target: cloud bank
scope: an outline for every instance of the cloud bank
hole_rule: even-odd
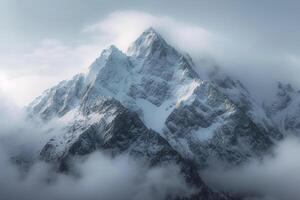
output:
[[[257,96],[263,95],[274,86],[274,81],[278,81],[289,82],[298,86],[300,85],[297,75],[299,73],[300,57],[297,53],[289,52],[283,52],[266,47],[261,43],[252,38],[242,40],[236,37],[223,33],[218,33],[199,26],[166,16],[153,15],[148,13],[135,11],[116,11],[106,17],[98,22],[82,27],[81,37],[85,40],[78,41],[66,42],[51,38],[44,38],[36,47],[25,52],[14,52],[2,53],[0,56],[0,88],[17,101],[18,105],[24,105],[28,103],[45,89],[64,79],[68,78],[77,73],[86,71],[90,63],[99,55],[103,48],[113,43],[125,52],[131,42],[135,40],[142,31],[151,26],[157,29],[166,39],[170,44],[190,54],[200,69],[210,67],[217,64],[227,72],[240,79],[250,87]],[[209,66],[204,60],[209,60]]]
[[[254,160],[243,165],[243,166],[230,169],[219,168],[209,169],[202,173],[203,177],[207,182],[210,185],[224,191],[237,193],[252,194],[259,194],[267,199],[274,200],[295,200],[299,199],[300,193],[299,189],[300,187],[300,177],[299,173],[300,165],[300,160],[299,156],[300,152],[300,139],[295,137],[291,137],[284,140],[277,145],[274,150],[274,154],[271,156],[266,156],[261,160]]]
[[[48,164],[36,160],[40,149],[54,134],[59,134],[58,129],[53,129],[54,126],[59,128],[59,124],[50,124],[46,127],[30,123],[25,120],[21,110],[0,94],[0,128],[0,197],[7,200],[20,199],[29,200],[36,199],[53,200],[51,199],[66,200],[70,199],[75,200],[85,199],[89,200],[104,199],[108,200],[131,199],[162,200],[171,195],[180,195],[187,196],[196,190],[187,185],[177,166],[172,165],[161,167],[149,168],[143,163],[138,162],[125,155],[112,158],[100,152],[96,152],[87,157],[78,158],[74,161],[73,170],[74,174],[69,175],[58,173]],[[226,192],[257,196],[253,198],[247,198],[253,200],[298,200],[300,183],[299,171],[300,167],[300,142],[298,138],[290,137],[277,144],[274,148],[273,154],[266,156],[260,160],[254,160],[239,167],[225,169],[220,166],[200,172],[202,176],[210,187]],[[16,155],[21,156],[21,162],[30,162],[22,168],[15,163]]]
[[[26,120],[24,112],[14,105],[2,95],[0,95],[0,162],[0,195],[1,199],[10,200],[14,200],[18,199],[27,200],[41,199],[46,200],[80,200],[84,199],[89,200],[103,199],[108,200],[138,200],[142,199],[149,200],[163,200],[167,197],[178,196],[188,196],[195,190],[186,183],[184,178],[179,169],[176,165],[168,165],[159,167],[149,168],[146,163],[139,162],[126,155],[122,155],[112,158],[100,152],[96,152],[88,156],[75,159],[72,165],[72,173],[65,174],[57,172],[51,164],[44,163],[38,159],[39,153],[43,146],[55,135],[60,133],[60,125],[54,122],[44,125]]]
[[[53,171],[50,165],[43,163],[37,163],[32,166],[25,176],[21,174],[18,168],[14,166],[3,152],[0,152],[0,157],[1,161],[0,166],[0,192],[1,198],[8,200],[18,199],[29,200],[36,199],[51,200],[55,199],[60,200],[79,200],[83,199],[92,200],[100,199],[111,200],[117,200],[121,199],[128,200],[137,200],[141,199],[150,200],[162,200],[169,196],[176,196],[174,195],[186,196],[190,195],[193,190],[188,187],[176,166],[170,166],[154,168],[149,169],[141,164],[132,160],[127,156],[120,156],[113,159],[104,155],[100,152],[96,152],[83,161],[79,160],[75,162],[74,168],[76,168],[77,176],[60,174]]]
[[[122,156],[112,159],[98,152],[87,158],[86,162],[77,161],[75,167],[80,177],[74,177],[56,173],[51,170],[51,166],[39,162],[33,165],[25,176],[10,160],[11,155],[27,155],[30,162],[38,156],[38,151],[53,134],[58,134],[57,129],[53,129],[53,123],[46,127],[26,122],[24,112],[10,102],[14,99],[20,105],[25,105],[45,89],[56,83],[77,73],[86,71],[90,63],[100,54],[101,50],[109,45],[114,44],[124,51],[145,29],[151,26],[158,30],[170,44],[181,50],[189,52],[199,68],[210,67],[204,60],[210,60],[209,64],[218,65],[224,70],[242,80],[257,96],[262,97],[272,88],[274,81],[290,82],[300,87],[299,75],[300,55],[291,51],[282,51],[263,44],[263,40],[259,40],[255,38],[235,37],[224,33],[215,32],[206,28],[166,16],[134,11],[116,11],[96,23],[82,27],[81,34],[84,40],[71,42],[61,41],[55,38],[44,38],[39,44],[25,52],[1,52],[0,59],[0,90],[4,90],[0,97],[0,197],[6,199],[88,199],[97,199],[101,196],[108,200],[123,199],[162,199],[168,194],[189,194],[189,190],[175,165],[164,168],[146,169],[141,163],[137,163],[126,156]],[[300,195],[300,178],[299,174],[300,164],[300,141],[295,138],[288,138],[277,146],[272,157],[268,156],[261,160],[255,160],[241,167],[229,170],[219,169],[211,169],[202,173],[210,185],[226,191],[249,194],[254,193],[274,199],[297,200]]]

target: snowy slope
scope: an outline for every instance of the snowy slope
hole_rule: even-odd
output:
[[[99,58],[91,65],[88,73],[75,76],[71,81],[64,81],[47,91],[30,105],[28,109],[31,116],[39,116],[46,120],[57,120],[68,121],[65,135],[52,139],[46,149],[50,160],[63,157],[85,132],[92,129],[97,132],[99,136],[103,137],[104,129],[112,125],[120,112],[120,107],[136,113],[146,127],[153,130],[166,140],[182,157],[192,159],[200,166],[206,166],[212,159],[229,163],[240,163],[253,156],[259,156],[269,150],[276,140],[280,139],[282,135],[273,125],[273,121],[269,120],[264,111],[251,97],[250,93],[238,82],[219,72],[212,74],[208,80],[203,80],[201,74],[197,74],[197,67],[188,56],[183,55],[170,45],[153,29],[149,28],[132,44],[126,53],[121,52],[114,45],[103,51]]]

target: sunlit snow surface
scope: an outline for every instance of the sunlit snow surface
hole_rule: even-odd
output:
[[[267,130],[272,122],[267,118],[262,108],[256,104],[247,91],[241,85],[221,73],[211,77],[207,80],[202,79],[190,57],[185,56],[171,46],[158,34],[151,28],[143,33],[131,46],[127,53],[123,53],[114,46],[110,47],[102,52],[100,56],[92,64],[88,73],[78,75],[68,81],[63,81],[56,86],[48,90],[31,104],[28,109],[30,114],[34,116],[40,115],[46,121],[53,119],[58,120],[66,124],[68,130],[65,135],[60,135],[52,140],[60,154],[68,148],[84,130],[94,125],[99,129],[113,120],[120,108],[119,103],[126,108],[137,113],[146,126],[160,134],[182,154],[188,154],[190,158],[199,151],[210,151],[206,146],[211,139],[216,143],[222,143],[229,140],[226,135],[218,134],[225,125],[231,132],[235,132],[236,120],[243,119],[242,123],[248,124],[254,122],[260,127]],[[223,143],[222,147],[232,150],[237,148]],[[254,141],[248,141],[246,150]],[[246,135],[243,140],[253,140]],[[210,156],[210,152],[206,152],[205,156]],[[105,105],[110,101],[113,101],[109,105]],[[248,156],[249,152],[243,153]],[[198,121],[193,123],[193,119]],[[206,75],[202,77],[210,77]]]

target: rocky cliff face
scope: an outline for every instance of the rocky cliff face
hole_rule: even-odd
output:
[[[62,133],[51,139],[44,147],[41,152],[41,159],[57,164],[61,170],[68,170],[68,160],[75,156],[82,156],[97,150],[102,150],[114,156],[122,153],[126,153],[137,159],[147,162],[150,166],[161,165],[165,163],[175,163],[179,165],[188,182],[200,189],[194,198],[215,199],[225,199],[230,198],[223,195],[212,192],[202,181],[196,171],[215,162],[222,162],[229,165],[242,163],[252,157],[256,157],[268,152],[273,143],[283,137],[278,129],[265,113],[264,109],[258,105],[241,83],[232,79],[218,71],[210,74],[209,79],[204,80],[201,75],[196,72],[196,66],[189,57],[182,54],[166,42],[154,29],[150,28],[143,33],[131,46],[126,54],[113,46],[103,51],[98,59],[91,65],[88,73],[76,75],[72,80],[62,82],[48,90],[29,105],[28,110],[30,116],[41,117],[45,122],[54,119],[65,123]]]
[[[267,114],[278,128],[284,135],[299,135],[300,125],[300,91],[295,90],[290,84],[286,84],[278,83],[276,93],[274,97],[270,100],[264,102],[264,107]]]
[[[209,189],[199,176],[196,165],[193,161],[183,158],[177,151],[172,148],[166,140],[154,131],[147,128],[136,113],[129,110],[124,107],[117,101],[113,99],[107,99],[96,106],[98,110],[93,113],[112,113],[113,116],[105,116],[110,120],[101,119],[96,121],[83,128],[85,125],[79,125],[80,131],[75,131],[75,127],[70,127],[67,138],[74,138],[64,145],[63,152],[58,151],[57,141],[62,141],[56,139],[49,141],[41,151],[41,159],[57,164],[59,171],[68,171],[72,166],[72,159],[77,156],[83,156],[98,150],[100,150],[112,156],[116,156],[120,154],[127,154],[136,159],[143,162],[150,167],[160,166],[173,164],[180,167],[180,172],[184,175],[187,184],[198,189],[188,199],[197,199],[201,198],[210,199],[230,199],[232,198],[223,194],[216,193]]]

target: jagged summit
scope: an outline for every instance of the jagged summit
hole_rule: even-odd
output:
[[[151,76],[155,76],[163,79],[167,81],[173,78],[175,73],[179,71],[184,70],[186,75],[193,77],[198,77],[194,64],[189,56],[181,54],[181,53],[167,43],[157,31],[150,27],[141,34],[132,44],[128,49],[127,53],[124,53],[117,48],[117,47],[113,45],[106,49],[104,49],[99,58],[94,61],[89,68],[90,69],[87,76],[90,84],[95,79],[101,69],[105,66],[110,65],[110,67],[114,67],[119,66],[118,62],[123,62],[129,60],[129,65],[132,65],[131,68],[135,68],[135,72],[142,73]],[[114,64],[109,64],[114,61]]]
[[[41,156],[44,160],[58,162],[63,165],[67,158],[77,155],[84,155],[100,149],[116,154],[121,153],[128,153],[138,159],[142,158],[151,162],[160,163],[165,161],[186,159],[194,161],[199,169],[213,163],[224,162],[230,165],[242,163],[252,157],[261,155],[269,151],[275,142],[283,137],[275,123],[278,124],[284,121],[284,125],[281,130],[300,129],[300,94],[296,93],[290,86],[279,85],[279,91],[276,98],[281,102],[269,105],[280,105],[280,112],[274,112],[270,119],[265,111],[251,96],[241,83],[216,70],[205,79],[197,73],[196,66],[188,56],[179,52],[165,41],[152,27],[143,32],[131,46],[126,54],[113,45],[103,51],[99,57],[91,65],[88,73],[79,75],[70,80],[64,81],[48,90],[27,107],[30,115],[40,117],[47,121],[54,119],[62,122],[66,125],[60,133],[46,144],[42,151]],[[286,110],[286,118],[277,118],[276,114]],[[191,177],[191,171],[184,173]],[[202,199],[210,199],[201,194]],[[187,166],[183,160],[182,166]]]
[[[123,54],[121,50],[119,49],[114,45],[110,45],[109,47],[103,50],[102,54],[106,54],[110,55],[115,54]]]
[[[164,51],[166,49],[171,48],[163,38],[160,34],[151,27],[150,27],[141,34],[138,38],[129,48],[127,52],[128,56],[139,57],[143,57],[147,56],[152,55],[156,52],[160,51]]]
[[[113,126],[120,127],[115,121],[124,111],[133,112],[135,117],[149,129],[153,130],[162,137],[166,139],[180,155],[193,160],[201,166],[214,159],[232,163],[240,163],[251,157],[267,150],[280,135],[266,119],[262,109],[252,99],[249,93],[238,83],[227,76],[214,76],[209,79],[205,80],[195,71],[196,66],[189,58],[182,54],[166,42],[153,28],[149,28],[141,34],[129,49],[127,54],[120,51],[114,46],[105,49],[90,67],[90,71],[86,74],[65,82],[53,88],[36,100],[29,108],[31,115],[40,116],[46,120],[55,118],[69,122],[72,126],[67,134],[54,140],[56,146],[46,155],[57,157],[68,154],[68,149],[82,137],[83,132],[90,130],[93,136],[101,138],[105,136],[103,130],[109,129]],[[83,143],[73,148],[92,148]],[[125,114],[129,117],[134,115]],[[117,133],[123,135],[122,131]]]
[[[96,79],[99,74],[99,72],[104,70],[106,68],[110,68],[110,70],[116,66],[118,66],[118,63],[122,62],[127,59],[125,54],[115,46],[113,45],[112,45],[106,49],[103,50],[99,58],[98,58],[90,65],[88,74],[87,75],[87,82],[88,84],[92,83]]]
[[[150,36],[153,38],[159,39],[163,40],[162,36],[152,27],[148,27],[150,28],[145,29],[141,35],[139,35],[141,36],[137,38],[139,38]]]
[[[72,158],[89,154],[95,151],[102,150],[109,155],[127,154],[152,166],[161,166],[167,163],[176,163],[188,182],[199,191],[194,197],[183,199],[232,200],[226,196],[217,194],[202,182],[197,172],[210,165],[224,163],[229,167],[241,164],[253,158],[260,158],[266,154],[271,153],[274,145],[284,137],[291,134],[300,135],[300,92],[288,84],[278,83],[276,93],[269,102],[257,103],[249,91],[238,81],[216,67],[204,77],[199,69],[203,66],[196,66],[188,56],[178,51],[166,42],[152,27],[143,32],[131,46],[126,54],[113,45],[103,51],[99,57],[91,65],[88,73],[76,75],[70,80],[63,81],[45,92],[28,106],[28,111],[30,116],[41,118],[47,123],[52,120],[57,120],[62,126],[54,137],[49,140],[40,151],[40,158],[45,161],[52,162],[65,169],[71,165]]]
[[[153,33],[159,35],[159,34],[151,25],[150,27],[144,30],[143,33]]]

